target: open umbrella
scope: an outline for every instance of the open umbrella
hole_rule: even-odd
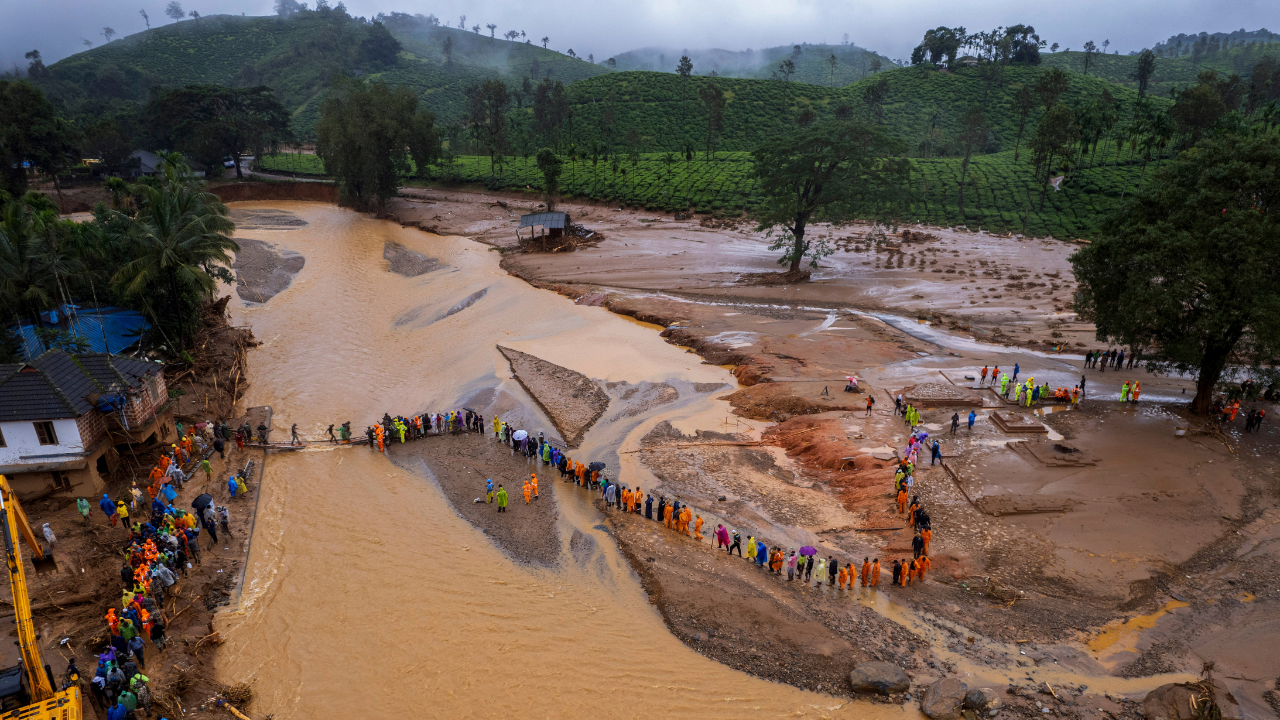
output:
[[[192,502],[192,507],[198,511],[202,510],[213,503],[213,499],[211,495],[206,493],[199,496]]]
[[[589,464],[588,469],[591,471],[601,471],[605,469],[605,463],[597,461]]]
[[[528,433],[524,430],[517,430],[512,436],[516,441],[524,440],[528,437]]]
[[[807,556],[811,556],[816,555],[817,552],[815,548],[811,546],[803,546],[799,551],[801,555]]]

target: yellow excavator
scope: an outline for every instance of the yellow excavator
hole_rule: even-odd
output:
[[[56,566],[51,556],[36,539],[24,512],[6,478],[0,474],[0,510],[3,514],[4,539],[21,661],[16,667],[0,669],[0,719],[19,718],[23,720],[81,720],[83,716],[83,701],[78,678],[69,671],[62,690],[55,690],[56,685],[52,671],[43,661],[34,626],[23,561],[18,544],[20,530],[33,554],[33,565],[39,573]]]

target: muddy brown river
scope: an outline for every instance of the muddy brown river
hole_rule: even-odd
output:
[[[778,717],[917,718],[918,710],[831,697],[751,677],[701,656],[670,635],[583,493],[558,491],[561,564],[549,569],[515,562],[454,511],[428,472],[410,472],[366,448],[312,449],[269,457],[258,503],[259,511],[242,592],[216,622],[227,641],[217,652],[220,681],[254,683],[254,716],[279,718],[384,717]],[[357,433],[384,414],[444,411],[467,403],[489,416],[495,410],[518,427],[555,433],[517,382],[495,345],[502,344],[596,378],[615,382],[734,383],[730,373],[664,341],[653,327],[531,287],[498,268],[499,253],[462,237],[439,237],[320,203],[235,203],[232,208],[305,220],[254,225],[240,233],[306,259],[290,286],[264,303],[233,301],[234,323],[251,326],[261,345],[251,352],[252,382],[245,402],[273,407],[276,438],[296,422],[303,437],[319,438],[328,424],[350,420]],[[679,401],[617,420],[611,411],[589,431],[577,456],[610,459],[627,483],[656,484],[635,455],[617,455],[663,419],[686,432],[714,427],[730,413],[718,393],[685,395]],[[922,635],[968,680],[999,685],[1012,673],[978,665],[945,650],[939,623],[893,602],[882,593],[856,599]],[[1125,680],[1054,666],[1027,671],[1029,679],[1090,685],[1096,691],[1136,694],[1184,675]],[[577,564],[566,548],[575,529],[597,541],[591,562]],[[395,274],[384,253],[403,261],[405,250],[422,255],[408,265],[432,269],[413,278]],[[988,649],[1015,662],[1020,649],[991,643]]]
[[[594,512],[578,494],[560,493],[562,538],[576,528],[597,535],[608,573],[564,563],[557,569],[536,569],[514,562],[453,511],[431,479],[406,472],[364,448],[272,455],[266,466],[248,569],[239,602],[217,620],[228,641],[217,651],[221,680],[255,684],[255,716],[283,718],[383,717],[914,717],[914,711],[834,698],[750,677],[696,654],[669,633],[621,556],[595,525]],[[306,256],[305,266],[287,289],[264,304],[233,302],[234,321],[251,326],[262,345],[252,352],[253,383],[246,402],[274,407],[277,434],[296,421],[303,435],[318,436],[329,423],[351,419],[359,430],[382,414],[450,408],[488,388],[525,400],[494,344],[502,343],[600,379],[631,381],[732,382],[727,372],[664,342],[652,329],[530,286],[498,269],[498,254],[463,238],[437,237],[321,203],[237,203],[235,209],[279,209],[303,218],[307,226],[245,231],[245,235]],[[389,272],[382,252],[389,241],[439,260],[441,268],[410,279]],[[707,402],[668,412],[674,420],[715,411]],[[461,299],[488,289],[472,306],[436,321]]]

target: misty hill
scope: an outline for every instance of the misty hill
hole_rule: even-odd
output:
[[[1171,88],[1195,85],[1197,75],[1206,70],[1215,70],[1224,75],[1237,74],[1244,78],[1249,78],[1254,67],[1266,55],[1280,59],[1280,42],[1265,43],[1260,40],[1243,40],[1237,45],[1232,45],[1224,50],[1211,46],[1201,53],[1192,54],[1191,45],[1166,45],[1160,50],[1166,56],[1156,57],[1156,68],[1148,89],[1149,94],[1168,98]],[[1136,89],[1138,84],[1134,78],[1138,55],[1098,55],[1092,59],[1089,74],[1117,84]],[[1057,67],[1078,73],[1084,73],[1085,53],[1077,50],[1041,54],[1042,66]],[[1173,55],[1178,52],[1186,54]]]
[[[806,44],[794,46],[782,46],[756,50],[733,51],[717,49],[699,50],[677,50],[651,47],[630,51],[614,56],[617,70],[642,70],[675,73],[681,55],[688,55],[692,61],[694,74],[738,78],[770,79],[780,74],[779,67],[783,60],[790,58],[796,68],[790,81],[837,87],[847,85],[880,69],[888,69],[898,66],[891,59],[855,45]],[[874,66],[877,59],[880,67]]]
[[[423,95],[424,102],[444,123],[461,121],[465,88],[491,77],[503,77],[518,87],[522,75],[570,82],[608,71],[604,68],[544,48],[450,28],[425,27],[416,19],[371,23],[337,10],[300,12],[288,18],[218,15],[161,26],[76,54],[30,75],[67,113],[100,113],[106,109],[145,102],[152,86],[171,87],[197,83],[212,83],[233,86],[269,85],[295,116],[295,129],[305,134],[315,123],[319,97],[335,74],[364,76],[413,87]],[[445,38],[452,38],[451,58],[443,57]]]

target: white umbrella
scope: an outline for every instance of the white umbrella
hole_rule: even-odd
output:
[[[518,430],[512,435],[513,439],[518,440],[523,440],[528,437],[528,433],[524,430]]]

